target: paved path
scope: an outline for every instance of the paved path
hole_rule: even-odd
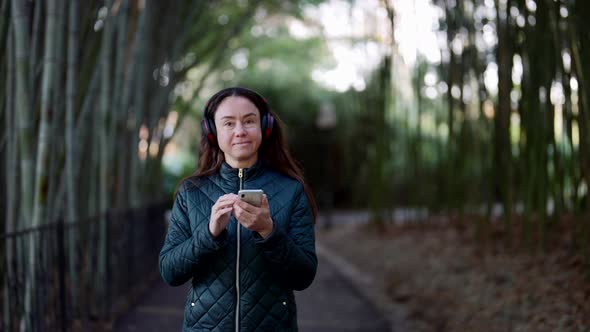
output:
[[[335,332],[339,331],[348,332],[384,332],[389,331],[388,322],[378,314],[375,308],[351,286],[348,280],[344,279],[331,264],[320,256],[320,260],[317,275],[311,287],[302,292],[296,292],[298,311],[299,328],[301,332]]]
[[[333,266],[320,256],[318,271],[316,278],[311,287],[302,292],[296,292],[296,298],[298,309],[299,328],[301,332],[334,332],[338,331],[349,332],[384,332],[389,331],[387,321],[380,316],[371,304],[369,304]],[[132,311],[119,318],[115,324],[114,332],[135,331],[149,332],[174,331],[181,331],[183,315],[183,307],[188,285],[180,287],[170,287],[159,280]]]

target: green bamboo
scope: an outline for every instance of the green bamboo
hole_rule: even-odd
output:
[[[454,167],[457,186],[455,186],[454,195],[456,200],[457,216],[457,226],[462,229],[464,221],[464,212],[466,196],[465,193],[467,185],[466,176],[467,160],[471,157],[468,146],[474,142],[469,141],[469,121],[466,109],[467,105],[464,101],[465,87],[465,83],[467,72],[467,67],[468,55],[465,47],[460,55],[458,80],[458,84],[460,91],[460,96],[458,101],[461,118],[457,125],[457,134],[456,138],[457,142],[457,153],[454,159]],[[463,6],[459,5],[460,12],[459,17],[463,18],[462,7]],[[461,19],[461,25],[464,25],[463,19]]]
[[[526,195],[527,209],[527,232],[525,238],[530,250],[534,246],[532,230],[536,230],[536,244],[543,249],[545,241],[546,230],[548,191],[548,158],[549,136],[553,134],[553,128],[549,128],[550,119],[553,115],[549,98],[554,66],[550,55],[554,52],[543,52],[547,49],[554,46],[546,43],[545,36],[550,35],[550,31],[544,31],[548,25],[546,7],[541,2],[536,15],[539,26],[527,27],[527,43],[525,49],[529,70],[526,71],[528,84],[523,84],[523,95],[527,95],[526,106],[523,110],[525,116],[521,122],[524,127],[526,160],[523,170],[527,185]],[[540,100],[539,94],[541,90],[545,90],[545,100]],[[543,66],[549,67],[546,71],[533,70]]]
[[[67,201],[66,208],[66,219],[67,224],[73,224],[78,220],[79,212],[78,214],[77,189],[74,172],[75,163],[79,161],[75,152],[75,130],[74,123],[78,78],[77,72],[78,66],[78,48],[79,20],[78,18],[80,13],[79,0],[70,0],[69,5],[68,43],[66,93],[66,106],[65,143],[66,147],[65,168],[65,180],[67,185],[66,196]],[[75,286],[71,288],[71,302],[72,316],[75,318],[79,316],[79,291],[80,280],[76,266],[77,250],[76,250],[79,239],[79,234],[76,227],[71,227],[67,233],[68,245],[68,263],[69,268],[68,273],[70,283]]]
[[[17,156],[18,151],[17,147],[16,122],[16,117],[13,111],[15,88],[11,82],[15,82],[15,68],[14,38],[12,26],[9,24],[6,50],[7,52],[7,77],[5,107],[5,119],[6,127],[5,131],[8,138],[12,138],[7,143],[5,165],[6,188],[17,188],[18,161]],[[10,234],[16,230],[17,222],[16,218],[17,214],[17,199],[19,192],[14,190],[7,190],[5,218],[4,229],[6,234]],[[15,244],[13,239],[7,238],[4,245],[5,271],[4,279],[13,280],[14,274],[11,262],[11,258],[15,256]],[[7,287],[4,292],[4,306],[3,310],[4,320],[8,329],[12,328],[12,319],[11,308],[12,310],[11,300],[14,296],[11,287]]]
[[[149,50],[148,41],[146,30],[151,23],[150,7],[153,2],[145,1],[145,7],[141,9],[139,16],[138,28],[136,34],[134,46],[133,57],[136,64],[136,70],[133,114],[130,117],[132,121],[131,131],[130,158],[131,156],[130,175],[130,199],[131,207],[139,207],[142,201],[140,193],[141,173],[141,163],[138,156],[139,130],[144,117],[146,101],[144,90],[146,86],[146,71],[148,70],[145,55]]]
[[[561,79],[565,97],[565,104],[563,105],[562,114],[566,117],[569,109],[571,112],[571,106],[568,100],[569,92],[569,82],[567,82],[567,87],[562,77],[568,76],[561,58],[561,51],[564,45],[561,36],[559,24],[564,22],[560,21],[559,9],[560,5],[549,0],[545,0],[545,5],[548,9],[549,30],[550,28],[553,44],[553,55],[556,60],[555,67],[555,74],[556,78]],[[565,212],[565,184],[569,176],[566,172],[566,162],[567,156],[563,148],[564,144],[557,144],[554,134],[550,139],[550,143],[554,151],[554,157],[552,161],[554,165],[555,171],[553,182],[553,194],[555,203],[554,220],[558,221],[560,216]],[[552,111],[549,125],[552,131],[554,127],[554,111]],[[567,122],[562,120],[563,128],[567,128]],[[563,139],[567,136],[562,135]]]
[[[90,147],[84,150],[80,156],[82,160],[88,160],[88,166],[80,170],[80,178],[88,179],[84,186],[87,190],[86,203],[85,208],[88,214],[88,217],[92,217],[92,222],[88,225],[86,236],[89,245],[86,246],[84,251],[86,264],[82,273],[82,279],[83,287],[87,292],[81,309],[89,316],[99,316],[100,304],[96,301],[91,301],[91,298],[98,298],[100,295],[96,276],[98,267],[91,263],[99,250],[97,241],[95,242],[96,235],[99,231],[101,222],[96,222],[101,211],[99,201],[100,200],[98,179],[100,175],[100,159],[99,155],[100,147],[100,142],[99,138],[100,132],[99,123],[101,115],[97,106],[93,104],[91,115],[90,125],[86,130],[86,137],[85,146]],[[100,79],[98,80],[99,90],[95,93],[100,94]],[[99,73],[102,71],[100,67],[97,67]]]
[[[47,16],[45,32],[45,50],[43,60],[43,75],[39,132],[39,137],[37,143],[37,158],[35,174],[35,180],[33,210],[31,226],[36,228],[45,222],[47,203],[48,167],[48,155],[50,116],[50,108],[52,105],[53,77],[55,74],[55,52],[56,46],[58,13],[57,2],[54,0],[47,1]],[[36,240],[31,240],[28,249],[28,264],[25,291],[24,316],[20,326],[21,331],[30,330],[30,320],[34,315],[32,306],[34,299],[33,285],[35,277],[37,273],[36,265],[43,262],[37,263],[37,246],[39,245]]]
[[[590,66],[582,59],[587,59],[590,55],[590,39],[587,35],[586,31],[587,23],[587,16],[590,12],[590,8],[585,2],[585,5],[577,4],[579,12],[577,14],[579,26],[571,26],[573,40],[571,44],[573,59],[573,63],[578,80],[579,110],[578,120],[580,139],[579,151],[580,155],[579,159],[582,178],[587,188],[590,188],[590,87],[588,81],[590,74]],[[588,263],[590,269],[590,234],[587,235],[584,241],[589,248],[587,250]],[[586,193],[586,215],[590,217],[590,194]],[[590,225],[587,221],[583,226],[590,231]]]
[[[34,157],[32,140],[33,136],[33,125],[31,104],[29,96],[28,65],[29,56],[28,15],[28,9],[25,2],[17,0],[12,0],[12,9],[11,14],[14,27],[15,49],[15,67],[16,71],[15,76],[16,87],[15,94],[15,113],[18,114],[18,121],[17,134],[18,136],[21,174],[20,193],[21,210],[18,228],[25,228],[29,226],[32,219],[33,195],[33,163]]]
[[[510,124],[510,92],[512,85],[511,75],[512,65],[512,52],[510,46],[510,28],[506,19],[503,20],[502,17],[508,18],[511,5],[511,1],[507,0],[504,8],[500,8],[499,0],[495,0],[497,15],[498,38],[497,61],[499,70],[498,74],[499,80],[498,87],[499,89],[497,111],[495,118],[495,139],[496,163],[498,166],[498,171],[496,184],[501,194],[501,199],[503,206],[505,227],[508,234],[507,240],[510,240],[512,231],[512,205],[513,201],[512,184],[513,180],[512,171],[512,164],[510,134],[509,128]]]
[[[532,236],[534,215],[533,198],[535,190],[536,169],[533,150],[536,119],[533,112],[538,110],[536,90],[532,85],[533,78],[531,74],[529,57],[530,53],[525,50],[522,55],[523,63],[523,76],[521,84],[522,92],[522,98],[519,107],[521,130],[522,133],[521,146],[522,153],[520,157],[521,173],[521,177],[523,180],[522,197],[524,201],[523,228],[523,238],[527,247],[531,248],[533,240]]]
[[[28,26],[29,22],[28,9],[28,3],[17,0],[12,0],[11,12],[12,22],[14,27],[15,53],[15,80],[16,84],[15,91],[15,112],[18,114],[17,139],[19,145],[20,165],[21,170],[20,175],[21,184],[20,185],[20,218],[17,223],[17,227],[22,228],[28,227],[32,218],[33,200],[33,166],[34,158],[32,141],[33,133],[33,124],[31,104],[29,97],[29,43]],[[23,315],[14,317],[15,320],[20,320],[19,327],[21,331],[25,331],[31,325],[26,316],[28,312]],[[31,285],[29,280],[28,289],[30,294]]]
[[[31,2],[31,4],[34,8],[32,20],[30,52],[29,67],[29,83],[30,95],[32,98],[32,104],[34,109],[38,108],[40,100],[39,95],[39,88],[37,84],[42,73],[43,67],[43,63],[39,61],[40,53],[43,51],[41,43],[44,35],[42,31],[43,19],[43,8],[47,5],[45,1],[41,1],[37,2]]]
[[[74,179],[82,179],[77,182],[78,190],[78,200],[77,208],[80,213],[79,218],[85,218],[98,215],[98,212],[95,204],[96,200],[95,193],[92,189],[97,177],[96,172],[94,172],[95,160],[97,154],[92,137],[96,131],[96,102],[100,89],[100,78],[101,68],[97,65],[92,75],[85,94],[81,88],[78,95],[84,94],[84,99],[74,125],[74,154],[77,160],[89,160],[89,163],[76,162],[74,166]],[[85,255],[91,255],[88,250]],[[77,84],[78,88],[83,84]]]
[[[57,28],[59,16],[56,0],[47,1],[48,7],[47,18],[47,22],[45,30],[45,50],[43,60],[43,76],[41,100],[41,106],[39,130],[39,136],[37,144],[37,159],[35,177],[35,189],[33,218],[32,225],[35,226],[41,225],[44,221],[47,201],[48,169],[48,148],[50,143],[51,107],[53,106],[54,78],[57,66],[56,57]]]
[[[414,81],[414,90],[416,106],[416,119],[415,138],[410,141],[409,152],[410,150],[410,157],[409,162],[411,169],[411,176],[415,179],[420,179],[419,174],[423,164],[421,160],[422,131],[421,120],[424,105],[423,100],[422,90],[425,72],[425,64],[420,61],[417,65]],[[408,193],[412,196],[411,200],[413,204],[421,204],[424,202],[420,202],[420,197],[423,197],[421,187],[419,184],[416,189],[411,193]]]
[[[0,45],[8,45],[7,41],[11,33],[10,26],[10,1],[2,1],[0,8]],[[0,53],[0,62],[4,63],[8,61],[4,57],[6,56],[8,59],[8,47],[6,47],[6,53]],[[5,91],[1,91],[0,93],[5,93]]]
[[[375,141],[372,148],[374,152],[373,156],[369,156],[370,182],[369,200],[370,222],[377,230],[382,230],[386,221],[385,205],[387,194],[385,167],[385,162],[388,158],[386,137],[387,125],[385,115],[386,107],[384,91],[389,91],[390,74],[391,57],[387,55],[377,74],[378,74],[378,82],[373,96],[368,96],[372,104],[375,129]]]
[[[540,137],[539,142],[539,164],[540,170],[538,183],[539,185],[537,192],[539,196],[538,201],[538,212],[539,216],[538,235],[539,233],[538,245],[542,250],[546,250],[547,224],[548,217],[547,210],[547,205],[549,200],[550,192],[549,166],[550,162],[548,152],[552,147],[551,143],[554,136],[554,129],[553,125],[554,113],[550,98],[551,87],[556,67],[554,58],[556,45],[550,42],[548,44],[546,36],[551,36],[549,17],[548,16],[550,8],[546,6],[546,2],[539,2],[536,16],[538,25],[535,32],[539,35],[537,43],[540,56],[535,57],[539,62],[537,69],[547,65],[547,70],[539,71],[540,75],[540,83],[546,92],[546,96],[540,107],[541,112],[539,115],[541,124],[539,132]],[[550,52],[541,52],[541,50],[549,48]]]
[[[112,43],[114,31],[114,23],[112,12],[112,0],[107,0],[105,4],[108,12],[104,20],[102,53],[101,58],[101,89],[98,121],[99,147],[99,210],[101,214],[99,229],[98,270],[95,281],[97,286],[98,298],[102,301],[98,304],[102,313],[108,313],[108,304],[104,301],[107,295],[107,243],[108,221],[107,217],[105,213],[110,206],[109,196],[110,184],[108,175],[110,167],[109,159],[110,149],[108,136],[109,134],[109,111],[111,104],[111,68],[113,48]]]
[[[446,74],[446,83],[448,87],[447,96],[447,118],[448,134],[446,150],[445,196],[445,203],[448,214],[451,214],[455,204],[452,189],[456,184],[456,180],[454,176],[453,161],[455,157],[454,146],[455,125],[454,108],[455,110],[454,99],[451,92],[452,88],[455,83],[456,58],[454,52],[450,50],[450,58]],[[445,1],[444,8],[448,25],[447,32],[447,44],[451,45],[456,30],[455,23],[452,19],[453,16],[448,4]]]
[[[587,113],[590,109],[590,84],[588,84],[587,79],[590,75],[588,66],[584,67],[582,60],[590,56],[590,41],[586,40],[585,43],[579,43],[581,40],[580,30],[576,21],[569,25],[570,31],[573,71],[574,69],[578,83],[578,94],[579,98],[578,109],[578,124],[580,141],[578,150],[579,154],[580,184],[584,183],[590,189],[590,117]],[[577,215],[577,222],[582,252],[585,258],[585,265],[590,272],[590,226],[589,222],[590,210],[590,194],[586,193],[586,202],[576,202],[576,204],[586,204],[585,211],[580,211],[580,215]],[[585,50],[584,46],[588,47]],[[583,12],[578,14],[582,15]]]
[[[571,73],[566,71],[562,61],[560,61],[562,68],[562,76],[561,80],[564,91],[565,102],[564,107],[564,135],[565,139],[564,148],[565,152],[564,165],[567,183],[572,188],[577,188],[578,177],[579,170],[576,166],[577,164],[578,153],[573,141],[573,129],[574,119],[572,99],[572,90],[570,85]],[[570,202],[571,212],[576,216],[579,212],[579,205],[574,202],[578,202],[578,190],[572,190],[573,192],[567,196],[566,201]],[[571,232],[570,242],[574,248],[578,240],[576,232]],[[561,36],[567,33],[567,27],[566,31],[560,34],[560,39],[564,39],[565,48],[567,46],[567,41],[566,36]],[[565,186],[561,189],[566,190]]]
[[[84,96],[83,104],[81,105],[81,109],[75,122],[74,129],[74,140],[84,142],[88,141],[88,136],[92,133],[91,126],[94,120],[90,117],[95,110],[97,97],[100,90],[100,73],[101,75],[100,67],[95,67]],[[80,150],[84,144],[76,144],[74,154],[81,157]],[[78,177],[80,168],[78,166],[78,169],[75,173]]]
[[[130,114],[129,110],[133,94],[135,82],[134,80],[136,68],[135,62],[131,62],[128,69],[125,80],[125,84],[122,86],[123,90],[120,106],[121,117],[120,122],[121,127],[120,128],[121,141],[120,154],[125,157],[118,158],[117,168],[118,182],[119,188],[116,206],[121,207],[125,207],[129,206],[129,194],[130,190],[129,185],[130,181],[129,170],[131,151],[134,151],[129,144],[124,144],[132,141],[132,136],[134,133],[129,130],[128,125]]]
[[[65,135],[65,99],[64,97],[66,88],[64,84],[66,78],[65,73],[66,44],[65,41],[67,34],[65,26],[66,1],[60,0],[56,11],[57,15],[55,53],[54,51],[55,64],[53,80],[53,93],[51,110],[50,137],[53,142],[59,142],[59,144],[50,144],[48,153],[50,157],[49,168],[49,183],[47,212],[46,219],[51,222],[65,216],[61,208],[64,194],[59,192],[63,188],[61,179],[64,175],[65,159],[65,151],[64,147]]]
[[[127,110],[124,106],[123,96],[124,96],[123,86],[129,84],[125,79],[126,60],[128,55],[127,38],[127,28],[129,24],[129,0],[124,0],[121,3],[117,13],[116,22],[117,46],[114,51],[115,55],[113,59],[114,63],[114,86],[112,102],[112,120],[110,124],[109,147],[120,146],[124,149],[113,149],[109,159],[110,171],[115,182],[114,205],[120,207],[120,202],[124,201],[123,194],[126,190],[126,186],[122,183],[124,176],[120,167],[121,160],[126,160],[128,155],[127,151],[126,144],[116,144],[116,142],[126,142],[127,140],[125,133]]]

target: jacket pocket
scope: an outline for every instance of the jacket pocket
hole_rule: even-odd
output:
[[[296,306],[293,294],[286,293],[282,295],[279,299],[279,306],[281,307],[283,314],[280,323],[282,330],[287,331],[297,331],[296,314]]]
[[[187,327],[191,327],[194,323],[195,317],[194,319],[195,309],[196,305],[195,300],[194,290],[193,287],[190,287],[185,303],[184,314],[184,326]]]

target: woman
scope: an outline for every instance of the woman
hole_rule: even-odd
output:
[[[281,122],[271,110],[265,99],[252,90],[235,87],[221,90],[209,99],[205,107],[198,169],[196,173],[182,182],[176,195],[170,224],[160,256],[160,272],[164,280],[172,286],[180,286],[190,279],[192,283],[185,305],[183,331],[297,331],[296,307],[293,290],[303,290],[311,284],[315,276],[317,265],[315,250],[314,226],[317,210],[314,198],[304,181],[301,169],[296,165],[287,148]],[[236,194],[240,189],[262,189],[264,193],[260,208],[241,201]]]

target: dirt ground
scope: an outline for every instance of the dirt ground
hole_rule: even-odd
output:
[[[455,227],[424,225],[388,226],[377,233],[365,225],[345,225],[326,230],[318,229],[318,242],[350,263],[382,294],[381,301],[388,301],[392,307],[403,308],[404,330],[413,331],[569,331],[590,331],[590,279],[584,270],[581,257],[565,249],[551,250],[551,254],[532,254],[521,250],[509,249],[498,239],[483,246],[469,229],[458,232]]]

